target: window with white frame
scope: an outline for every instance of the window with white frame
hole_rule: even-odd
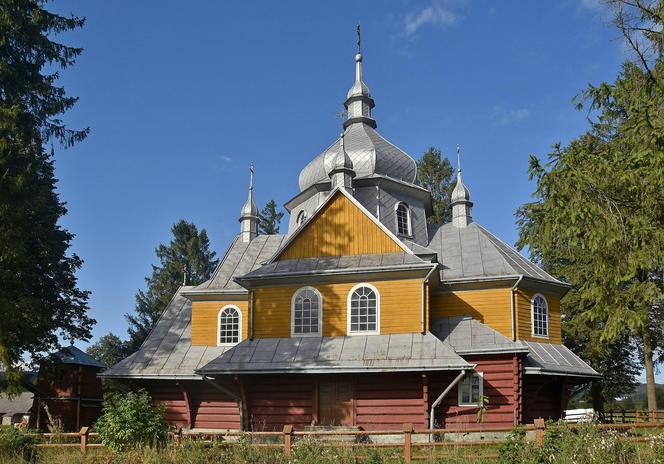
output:
[[[404,203],[402,202],[397,204],[395,215],[396,213],[397,232],[401,235],[411,236],[410,217],[410,208]]]
[[[481,397],[483,396],[483,373],[471,373],[473,374],[466,375],[458,387],[458,406],[477,406]]]
[[[218,346],[229,346],[239,343],[241,335],[241,329],[242,317],[239,308],[232,306],[226,306],[219,312],[218,321]]]
[[[315,289],[311,287],[305,287],[296,291],[292,299],[292,335],[321,335],[321,327],[322,299],[320,293]]]
[[[379,317],[380,307],[379,294],[376,288],[368,284],[358,284],[349,292],[348,311],[348,335],[356,334],[379,333]]]
[[[536,294],[531,301],[532,331],[532,336],[544,337],[548,337],[548,303],[542,294]]]

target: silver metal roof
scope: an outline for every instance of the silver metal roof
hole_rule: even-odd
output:
[[[525,365],[525,370],[527,374],[541,374],[598,378],[602,376],[568,348],[560,344],[554,344],[525,341],[523,342],[529,349],[529,353],[526,358]]]
[[[528,347],[521,342],[514,342],[490,327],[477,320],[467,316],[453,316],[449,317],[431,318],[431,332],[445,343],[450,345],[457,353],[463,355],[478,354],[503,353],[528,352]]]
[[[277,261],[264,265],[245,275],[237,278],[239,281],[270,277],[274,277],[317,274],[341,274],[345,273],[399,270],[418,268],[431,268],[432,264],[408,253],[387,253],[385,254],[368,254],[334,257],[316,257]]]
[[[243,242],[236,237],[219,264],[211,279],[193,288],[188,292],[222,290],[231,290],[241,292],[247,291],[232,279],[246,274],[258,268],[270,259],[280,248],[286,236],[279,234],[274,235],[260,235],[250,242]]]
[[[183,291],[194,287],[182,287],[171,301],[139,350],[104,372],[99,376],[110,378],[200,378],[194,371],[226,351],[228,347],[200,346],[191,346],[191,302],[180,294]]]
[[[349,125],[344,134],[344,148],[352,162],[357,178],[378,174],[413,184],[416,178],[417,168],[415,160],[403,151],[385,139],[374,129],[367,124],[357,123]],[[328,174],[332,168],[335,156],[340,150],[340,138],[338,138],[329,148],[309,162],[301,172],[299,178],[299,186],[302,191],[317,183],[329,182]]]
[[[472,223],[465,227],[455,227],[450,223],[432,226],[429,235],[431,239],[428,247],[437,252],[441,271],[441,281],[446,281],[507,276],[523,276],[560,285],[565,285],[524,257],[515,249],[506,244],[477,223]]]
[[[255,374],[278,373],[330,373],[453,370],[471,369],[473,365],[468,363],[456,354],[453,350],[431,334],[409,333],[392,335],[373,335],[337,337],[298,337],[245,340],[198,370],[199,373],[207,375],[233,373]]]

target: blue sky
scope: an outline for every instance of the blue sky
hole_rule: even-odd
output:
[[[529,199],[534,186],[526,179],[529,154],[547,155],[553,143],[568,141],[587,129],[586,113],[576,111],[570,100],[588,84],[614,79],[625,54],[617,35],[593,0],[549,2],[398,1],[177,2],[173,1],[54,2],[51,9],[88,17],[85,28],[60,38],[85,50],[75,66],[63,72],[61,82],[81,100],[65,118],[72,127],[91,126],[89,138],[70,150],[55,149],[59,192],[70,208],[62,223],[77,235],[72,248],[86,261],[79,275],[81,288],[91,290],[91,315],[97,319],[95,338],[110,331],[123,336],[127,330],[123,315],[133,309],[135,292],[144,286],[157,244],[169,240],[170,226],[183,217],[209,232],[213,249],[221,255],[239,228],[237,219],[247,191],[249,162],[254,161],[257,202],[262,205],[273,197],[280,205],[296,194],[299,169],[331,143],[341,130],[337,114],[354,77],[355,23],[361,21],[363,34],[364,74],[376,102],[374,113],[380,133],[417,159],[432,144],[451,156],[457,143],[462,145],[465,180],[473,195],[475,219],[511,244],[517,239],[513,211]]]

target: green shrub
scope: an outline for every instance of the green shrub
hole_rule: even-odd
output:
[[[100,433],[101,441],[115,452],[124,451],[131,448],[154,447],[161,445],[165,442],[168,432],[168,426],[165,420],[163,409],[152,404],[150,396],[143,389],[137,392],[119,393],[110,395],[105,398],[103,414],[95,425],[95,429]]]
[[[12,426],[0,426],[0,458],[8,458],[13,457],[22,458],[28,460],[34,455],[34,447],[31,439],[18,429]]]

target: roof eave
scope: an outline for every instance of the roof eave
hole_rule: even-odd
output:
[[[580,373],[561,371],[553,370],[544,368],[532,367],[525,367],[525,373],[532,375],[539,375],[562,376],[584,378],[594,379],[592,378],[602,378],[602,375],[596,372],[594,373]]]
[[[270,368],[272,369],[248,369],[234,368],[222,369],[196,370],[203,375],[218,375],[241,374],[298,374],[361,373],[410,372],[433,371],[443,371],[456,370],[465,371],[474,369],[476,364],[467,364],[465,365],[420,366],[411,366],[397,367],[393,366],[379,367],[367,367],[363,366],[353,367],[332,366],[319,368],[314,366],[304,367]]]

